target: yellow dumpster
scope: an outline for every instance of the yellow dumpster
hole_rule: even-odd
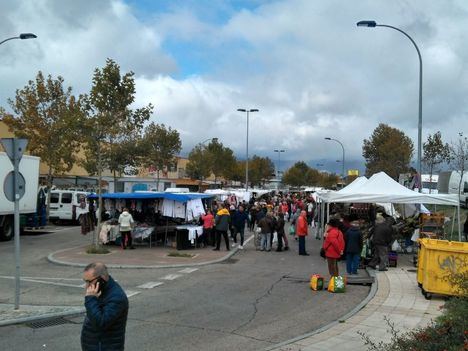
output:
[[[458,295],[457,289],[450,282],[448,278],[453,273],[459,273],[468,270],[468,243],[424,238],[419,240],[421,246],[418,259],[418,272],[417,274],[418,284],[422,284],[422,293],[427,299],[431,298],[432,294],[439,294],[453,296]]]

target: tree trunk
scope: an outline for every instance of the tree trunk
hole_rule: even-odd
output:
[[[96,226],[97,232],[97,236],[96,233],[93,237],[94,245],[97,249],[99,246],[99,234],[101,230],[102,207],[102,205],[102,168],[100,140],[97,144],[98,164],[98,199],[97,228]]]
[[[51,193],[52,183],[52,170],[50,166],[49,167],[47,178],[47,191],[46,210],[46,215],[47,223],[49,222],[50,208]]]

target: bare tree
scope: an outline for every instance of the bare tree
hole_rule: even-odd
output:
[[[460,174],[460,177],[458,189],[459,201],[461,201],[462,186],[463,180],[463,176],[468,167],[468,137],[464,136],[462,132],[461,132],[457,141],[451,144],[450,149],[450,163],[456,172]],[[465,203],[466,205],[467,200],[465,198]]]

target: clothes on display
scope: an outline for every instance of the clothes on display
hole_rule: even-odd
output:
[[[187,230],[188,232],[188,240],[193,244],[195,244],[197,238],[203,234],[203,226],[183,225],[179,225],[181,226],[176,226],[176,229],[179,230]]]

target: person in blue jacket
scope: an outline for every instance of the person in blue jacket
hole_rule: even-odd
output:
[[[125,332],[129,306],[127,297],[125,293],[118,283],[108,274],[107,267],[101,262],[90,263],[84,270],[83,279],[86,284],[85,301],[86,315],[81,334],[81,346],[83,351],[98,351],[113,350],[117,351],[124,350],[125,342]]]

